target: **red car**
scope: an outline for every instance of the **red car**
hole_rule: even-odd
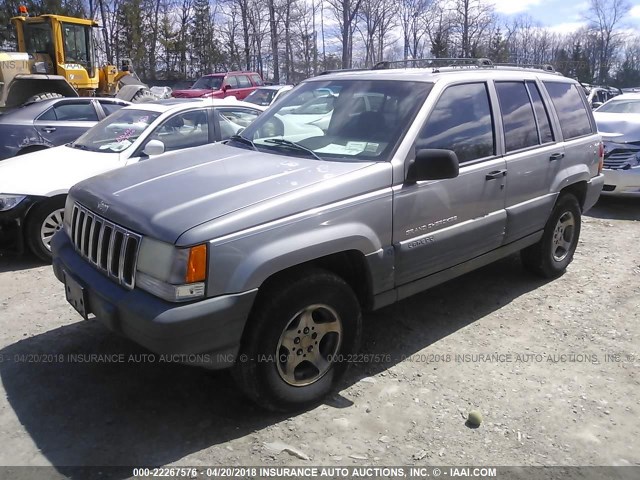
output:
[[[257,88],[264,85],[264,83],[260,75],[254,72],[244,72],[236,71],[234,72],[218,73],[210,74],[203,76],[194,83],[189,89],[183,90],[173,90],[172,96],[178,98],[222,98],[230,96],[234,96],[239,100],[243,99]]]

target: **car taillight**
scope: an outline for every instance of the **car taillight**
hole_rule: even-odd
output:
[[[603,168],[604,162],[605,151],[603,142],[600,142],[599,145],[598,160],[599,158],[598,167],[598,174],[600,174],[601,173]]]

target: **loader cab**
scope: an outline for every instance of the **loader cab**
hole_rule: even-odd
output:
[[[99,25],[92,20],[55,15],[45,15],[30,17],[24,15],[11,19],[17,31],[18,51],[29,54],[32,73],[52,74],[64,76],[69,83],[81,94],[92,94],[98,87],[99,75],[96,63],[93,29]]]

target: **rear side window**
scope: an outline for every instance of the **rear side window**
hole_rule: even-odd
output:
[[[535,82],[527,81],[526,83],[534,109],[537,122],[540,139],[540,143],[543,144],[555,141],[550,124],[550,119],[546,108],[541,97],[538,87]]]
[[[126,106],[125,104],[120,104],[112,102],[105,102],[101,101],[100,103],[103,109],[106,116],[108,116]]]
[[[495,144],[491,111],[487,89],[485,83],[472,83],[474,84],[455,85],[447,88],[437,102],[419,137],[418,144],[420,148],[450,149],[456,153],[460,162],[465,162],[495,155]]]
[[[97,113],[92,103],[66,103],[56,105],[38,118],[38,120],[44,120],[49,121],[53,120],[62,121],[88,121],[97,122],[98,120]]]
[[[237,76],[238,82],[238,87],[241,88],[248,88],[252,87],[252,84],[248,77],[244,75],[239,75]]]
[[[538,137],[533,110],[526,87],[524,82],[498,82],[495,84],[498,95],[504,128],[506,151],[510,152],[530,147],[538,144]]]
[[[260,86],[264,85],[264,83],[261,77],[257,74],[252,74],[251,77],[251,79],[256,86]]]
[[[543,82],[551,97],[553,103],[558,115],[564,139],[566,140],[593,133],[592,126],[589,118],[589,113],[579,91],[574,84],[557,82]]]

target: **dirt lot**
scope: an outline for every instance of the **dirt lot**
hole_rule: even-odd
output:
[[[30,259],[0,258],[0,373],[4,394],[0,399],[0,464],[5,465],[229,465],[240,464],[267,465],[640,465],[640,201],[601,201],[583,220],[582,236],[574,262],[562,278],[546,283],[522,271],[517,255],[365,317],[364,353],[378,356],[351,369],[338,394],[316,409],[292,416],[268,414],[246,401],[236,390],[228,374],[153,361],[143,349],[106,331],[98,322],[82,321],[65,301],[63,291],[50,269]],[[485,420],[479,429],[467,428],[463,418],[471,408],[481,410]],[[90,354],[113,355],[123,353],[126,362],[88,361]],[[311,459],[305,460],[279,449],[288,444]]]

